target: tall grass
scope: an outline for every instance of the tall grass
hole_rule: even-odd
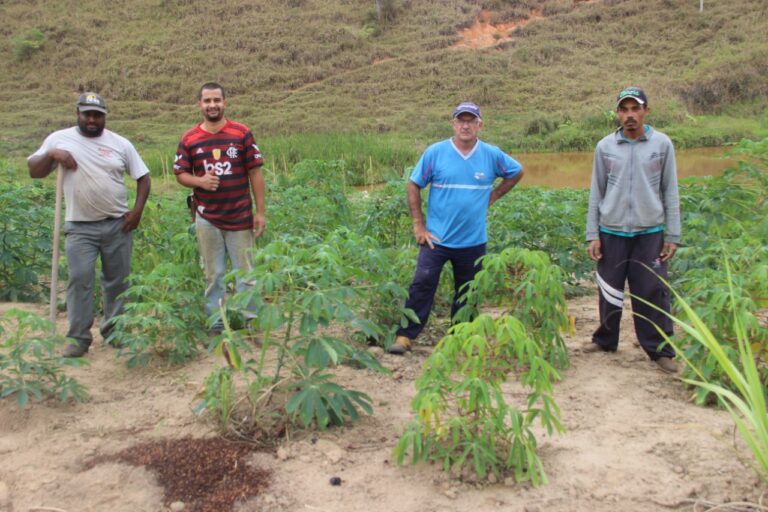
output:
[[[734,317],[733,322],[738,356],[735,362],[728,354],[730,347],[720,342],[707,325],[692,307],[673,289],[677,305],[682,312],[682,316],[668,315],[672,321],[688,335],[693,342],[699,344],[710,353],[721,374],[725,375],[728,381],[724,383],[714,382],[707,378],[708,371],[686,357],[684,352],[678,344],[659,330],[689,368],[695,373],[696,377],[683,379],[685,383],[711,392],[718,398],[718,402],[729,412],[741,437],[753,458],[749,464],[764,482],[768,484],[768,413],[765,384],[761,378],[761,373],[758,368],[758,357],[754,354],[736,304],[737,300],[732,284],[733,280],[730,266],[726,258],[724,264],[730,291],[730,302]]]

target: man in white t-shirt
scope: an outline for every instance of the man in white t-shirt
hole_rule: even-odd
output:
[[[67,288],[68,336],[75,341],[64,349],[64,357],[81,357],[87,352],[92,342],[91,328],[94,320],[94,288],[96,259],[100,256],[102,267],[101,281],[104,315],[99,330],[106,341],[113,327],[112,319],[122,312],[123,302],[119,297],[127,287],[126,279],[129,274],[132,246],[132,232],[139,224],[150,189],[149,170],[130,141],[105,129],[107,109],[103,98],[95,93],[85,93],[79,96],[77,107],[77,126],[57,131],[47,137],[40,148],[27,159],[31,178],[45,178],[57,167],[63,173],[63,186],[66,208],[64,232],[66,236],[66,253],[69,271],[69,280]],[[125,173],[138,182],[134,207],[130,209],[127,204],[127,191],[124,180]]]

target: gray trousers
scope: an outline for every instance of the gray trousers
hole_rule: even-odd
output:
[[[105,338],[110,334],[112,318],[122,312],[123,300],[117,297],[127,289],[126,279],[129,274],[132,248],[132,233],[121,231],[125,220],[121,218],[90,222],[66,222],[64,228],[66,239],[66,251],[69,273],[66,298],[69,327],[67,336],[73,338],[82,345],[90,345],[92,341],[91,329],[94,319],[94,291],[96,258],[100,257],[102,266],[101,281],[104,316],[100,326],[101,334]]]

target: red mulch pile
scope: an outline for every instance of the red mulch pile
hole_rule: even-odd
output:
[[[236,501],[257,496],[268,487],[270,472],[246,465],[246,457],[254,451],[253,447],[240,443],[235,443],[219,438],[207,438],[197,439],[189,438],[155,441],[134,446],[116,454],[96,457],[87,464],[88,468],[104,462],[120,461],[136,466],[144,466],[156,473],[159,482],[164,488],[165,506],[177,501],[185,502],[185,510],[192,512],[220,512],[231,511]]]

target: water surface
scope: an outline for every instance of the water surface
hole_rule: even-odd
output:
[[[522,163],[525,174],[520,186],[545,186],[555,188],[590,188],[593,152],[568,152],[566,153],[523,153],[512,156]],[[727,148],[695,148],[676,151],[678,177],[703,176],[712,176],[721,174],[724,169],[734,164],[736,159],[723,157]]]

